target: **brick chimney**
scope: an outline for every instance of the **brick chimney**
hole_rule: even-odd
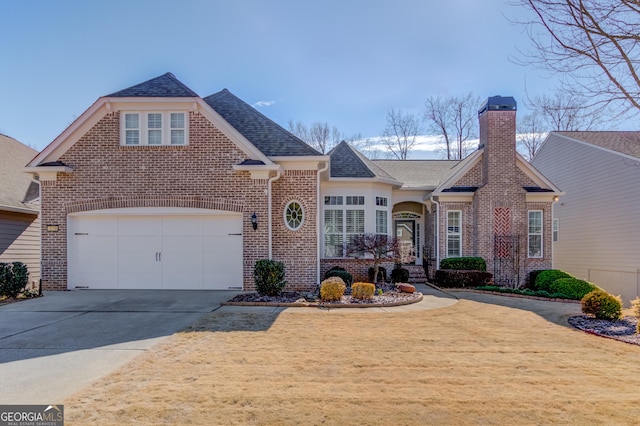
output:
[[[517,105],[514,97],[491,96],[479,110],[480,147],[484,147],[483,178],[483,183],[492,185],[512,183],[516,173],[516,115]]]

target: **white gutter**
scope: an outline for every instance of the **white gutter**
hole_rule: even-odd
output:
[[[280,167],[277,169],[276,175],[268,179],[268,259],[272,261],[272,182],[279,179],[282,175]]]
[[[321,218],[320,220],[321,212],[321,201],[320,186],[321,174],[326,171],[327,171],[330,165],[330,161],[327,161],[324,167],[318,170],[317,179],[317,202],[316,225],[316,232],[317,236],[316,240],[317,248],[317,284],[319,285],[321,282],[321,267],[320,263],[321,255],[321,241],[322,235],[321,230]]]
[[[436,270],[439,269],[440,262],[439,243],[439,209],[440,205],[433,197],[433,195],[430,196],[430,201],[436,205],[436,215],[435,226],[434,239],[436,255]]]
[[[39,215],[39,209],[31,209],[26,207],[24,208],[6,205],[0,205],[0,211],[7,211],[11,212],[27,214],[32,215]]]

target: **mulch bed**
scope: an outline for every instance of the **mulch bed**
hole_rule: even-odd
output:
[[[588,333],[617,340],[636,345],[640,345],[640,334],[635,333],[638,320],[635,316],[628,316],[616,321],[602,320],[587,316],[575,316],[568,319],[570,325]]]
[[[418,292],[410,293],[401,292],[396,290],[389,290],[380,295],[375,295],[371,300],[364,300],[353,298],[350,294],[346,294],[338,301],[326,302],[319,300],[316,294],[292,291],[285,291],[279,296],[261,296],[256,292],[240,294],[225,302],[226,305],[272,306],[328,307],[369,307],[396,306],[419,302],[423,298],[422,294]]]

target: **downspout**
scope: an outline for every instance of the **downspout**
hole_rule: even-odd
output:
[[[436,255],[436,270],[439,269],[440,262],[439,241],[439,211],[440,207],[439,203],[434,198],[432,194],[430,197],[430,201],[436,205],[436,217],[435,226],[434,239]]]
[[[277,181],[282,175],[280,167],[276,172],[276,175],[268,179],[268,259],[272,261],[272,182]]]
[[[318,170],[317,179],[317,188],[316,192],[317,196],[317,202],[316,225],[316,232],[317,236],[316,240],[317,250],[317,284],[319,285],[321,281],[321,267],[320,263],[321,255],[321,240],[322,236],[321,229],[321,222],[320,218],[321,208],[320,182],[322,173],[328,170],[331,162],[327,161],[324,167]]]

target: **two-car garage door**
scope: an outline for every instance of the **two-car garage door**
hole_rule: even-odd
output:
[[[221,289],[238,288],[242,286],[242,224],[240,213],[216,212],[198,209],[178,209],[139,208],[98,211],[69,216],[68,251],[69,273],[68,288],[115,289]]]

